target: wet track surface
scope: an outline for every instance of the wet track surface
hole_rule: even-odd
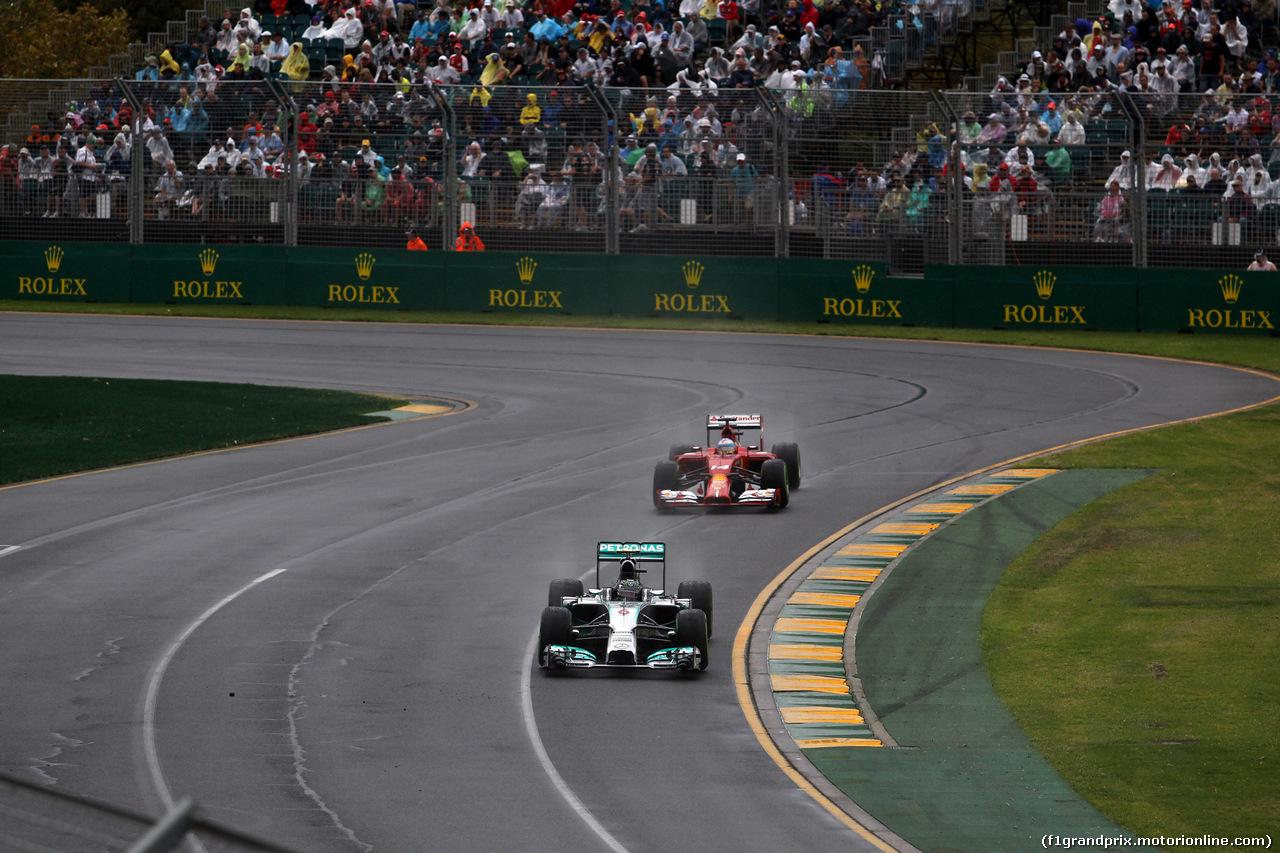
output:
[[[0,315],[0,369],[5,372],[258,382],[465,399],[476,405],[463,413],[0,489],[1,546],[21,546],[0,558],[0,716],[0,770],[156,813],[169,799],[191,794],[214,819],[305,850],[859,850],[868,846],[796,788],[759,746],[737,703],[729,660],[733,635],[757,592],[809,545],[892,500],[986,465],[1085,437],[1246,405],[1276,395],[1271,379],[1226,369],[1122,356],[909,342],[606,331]],[[608,671],[548,677],[532,668],[532,641],[551,578],[593,575],[595,542],[602,539],[661,540],[668,544],[669,586],[690,578],[713,582],[716,608],[710,670],[698,677]],[[658,514],[648,498],[653,465],[671,445],[701,441],[704,414],[716,410],[764,413],[766,442],[797,441],[803,456],[803,484],[780,512]]]

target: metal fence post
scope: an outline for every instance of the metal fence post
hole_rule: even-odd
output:
[[[792,212],[794,208],[791,187],[789,145],[785,112],[778,100],[776,93],[760,86],[761,101],[769,112],[772,128],[772,135],[775,154],[774,158],[777,178],[777,223],[775,231],[775,256],[781,258],[789,257],[790,251],[790,231]]]
[[[131,127],[130,172],[126,198],[126,206],[129,224],[129,243],[134,244],[141,244],[144,239],[143,217],[144,209],[142,201],[144,193],[143,175],[145,154],[140,132],[142,104],[126,79],[118,78],[116,82],[133,112]]]
[[[961,263],[961,225],[963,213],[962,201],[964,168],[959,155],[960,151],[958,142],[950,136],[959,125],[959,115],[952,107],[950,102],[935,92],[930,92],[935,104],[944,115],[948,126],[947,137],[947,226],[946,230],[948,263],[954,265]]]
[[[601,124],[604,141],[605,167],[605,218],[604,225],[606,254],[615,255],[620,253],[619,222],[619,194],[618,175],[621,169],[618,149],[620,129],[617,112],[604,95],[593,83],[589,83],[586,88],[592,100],[601,109]]]
[[[282,129],[285,135],[284,140],[288,154],[285,175],[284,192],[280,207],[283,246],[290,247],[297,247],[298,202],[300,193],[299,159],[298,108],[296,102],[288,91],[272,80],[268,83],[271,90],[280,104],[286,124]]]
[[[1129,130],[1132,135],[1132,151],[1131,164],[1133,168],[1132,181],[1134,202],[1133,207],[1133,266],[1141,268],[1147,267],[1147,253],[1149,237],[1146,174],[1146,156],[1147,150],[1145,121],[1140,108],[1129,92],[1122,92],[1120,98],[1130,122]]]
[[[458,233],[459,220],[458,197],[458,177],[457,173],[458,155],[456,147],[457,129],[456,112],[450,99],[440,87],[432,86],[428,91],[440,109],[443,117],[442,125],[445,135],[443,150],[441,200],[441,219],[442,249],[450,251],[456,247],[452,237]]]

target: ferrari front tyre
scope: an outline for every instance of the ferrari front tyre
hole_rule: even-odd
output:
[[[571,614],[568,608],[561,606],[548,606],[542,611],[538,643],[535,656],[538,664],[546,667],[545,649],[550,645],[568,645],[570,640],[571,620]]]
[[[801,478],[800,453],[797,443],[778,443],[771,448],[771,452],[787,464],[789,487],[793,489],[799,487]]]
[[[710,583],[705,581],[686,581],[679,584],[677,592],[677,598],[690,599],[692,608],[703,611],[706,617],[707,629],[707,637],[713,636],[713,617],[712,588]]]
[[[664,505],[658,496],[662,490],[673,490],[677,488],[678,482],[678,466],[676,462],[667,460],[656,463],[653,478],[653,499],[655,507],[662,509]]]
[[[705,670],[709,664],[708,645],[708,621],[705,613],[697,609],[680,610],[677,615],[677,630],[676,643],[678,647],[691,646],[697,649],[700,657],[699,670]]]
[[[582,597],[584,593],[584,583],[579,579],[572,579],[566,578],[552,581],[549,588],[548,605],[554,607],[563,606],[563,597]]]
[[[677,445],[670,447],[668,460],[673,461],[679,456],[696,451],[693,446],[685,445]]]
[[[789,504],[789,488],[787,468],[786,462],[780,459],[766,460],[761,467],[761,487],[765,489],[773,489],[778,491],[779,495],[776,506],[781,509]]]

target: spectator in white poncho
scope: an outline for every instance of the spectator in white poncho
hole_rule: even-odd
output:
[[[1148,188],[1155,189],[1171,190],[1176,187],[1183,171],[1175,164],[1172,155],[1165,154],[1157,167],[1154,163],[1148,173]]]
[[[358,47],[364,39],[364,29],[357,17],[355,9],[347,9],[343,17],[334,23],[327,31],[326,38],[333,39],[342,39],[345,48],[350,50]]]

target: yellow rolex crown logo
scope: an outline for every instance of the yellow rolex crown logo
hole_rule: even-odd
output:
[[[357,274],[361,280],[366,280],[370,277],[376,258],[372,255],[368,253],[362,253],[356,257]]]
[[[526,285],[532,282],[538,264],[531,257],[523,257],[517,263],[517,269],[521,283]]]
[[[704,265],[696,261],[691,261],[682,266],[685,283],[688,288],[695,289],[700,285],[702,275],[705,269]]]
[[[214,274],[219,256],[215,250],[211,249],[205,249],[199,253],[199,259],[204,275],[209,276]]]
[[[1220,280],[1220,286],[1224,299],[1227,304],[1235,304],[1238,299],[1242,289],[1243,280],[1237,276],[1233,275],[1228,275]]]
[[[1033,277],[1034,285],[1038,296],[1042,299],[1049,299],[1052,295],[1056,282],[1056,276],[1048,271],[1041,271]]]
[[[852,270],[855,286],[859,293],[866,293],[869,289],[875,274],[875,270],[867,265],[860,265]]]
[[[45,257],[48,270],[51,273],[56,273],[59,269],[64,256],[63,250],[55,245],[45,250]]]

